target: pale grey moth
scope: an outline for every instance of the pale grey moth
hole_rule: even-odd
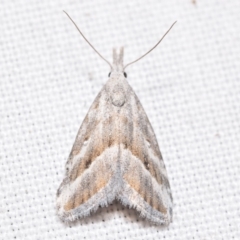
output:
[[[107,206],[115,200],[119,201],[124,205],[137,210],[141,216],[157,224],[168,225],[172,219],[172,211],[173,203],[172,196],[166,170],[153,129],[143,108],[138,98],[126,79],[126,74],[124,71],[132,62],[124,66],[123,62],[124,48],[120,49],[119,53],[113,48],[113,63],[111,64],[99,54],[83,35],[80,30],[67,13],[66,13],[83,37],[98,54],[110,65],[111,69],[108,80],[97,96],[89,110],[78,132],[77,136],[66,164],[66,175],[57,192],[57,213],[63,221],[72,221],[87,216],[96,211],[100,207]],[[156,47],[170,30],[174,24],[170,28],[154,47],[141,57],[134,61],[135,62],[142,58]]]

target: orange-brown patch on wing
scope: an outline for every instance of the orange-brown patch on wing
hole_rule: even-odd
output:
[[[73,195],[74,196],[70,199],[68,201],[64,206],[64,210],[67,211],[68,211],[72,210],[76,208],[87,201],[91,196],[90,197],[90,193],[89,189],[84,189],[84,190]]]
[[[74,207],[72,208],[75,208],[82,204],[83,202],[84,204],[84,199],[83,196],[85,195],[80,192],[79,192],[77,193],[76,193],[74,197],[75,197],[74,202]]]
[[[102,125],[104,125],[100,129],[101,132],[98,136],[96,133],[92,136],[90,136],[91,130],[90,132],[85,134],[85,139],[90,141],[89,142],[86,151],[86,153],[79,162],[78,166],[72,170],[72,172],[70,176],[70,180],[73,181],[78,177],[82,175],[82,174],[96,159],[98,157],[106,150],[114,145],[120,144],[119,143],[119,132],[115,123],[116,121],[116,115],[112,115],[114,116],[110,116],[103,121]],[[81,142],[81,146],[76,146],[78,151],[76,153],[77,155],[80,150],[82,145],[82,143]],[[73,148],[74,154],[75,152],[75,148]]]
[[[162,202],[158,202],[158,203],[157,207],[158,205],[157,209],[158,211],[164,214],[167,214],[167,208],[163,206],[165,205],[162,204]]]
[[[82,174],[85,170],[89,168],[92,163],[97,157],[101,155],[106,148],[105,148],[100,140],[99,142],[97,138],[93,143],[93,146],[90,147],[92,148],[87,150],[89,150],[80,161],[78,167],[77,166],[75,170],[74,168],[70,176],[70,180],[73,181]]]
[[[105,176],[102,176],[98,178],[96,184],[95,188],[95,192],[94,193],[98,192],[99,190],[106,186],[107,183],[109,179]]]
[[[81,193],[83,201],[82,199],[82,203],[84,203],[91,197],[90,194],[89,189],[84,189],[82,193]],[[78,206],[76,203],[76,208]]]
[[[117,144],[118,142],[118,130],[117,132],[115,121],[116,123],[116,116],[113,114],[112,114],[104,121],[103,126],[103,139],[102,139],[104,143],[104,147],[107,148],[108,148],[112,146]]]
[[[132,154],[142,162],[146,170],[150,172],[151,176],[153,176],[159,184],[162,184],[162,181],[160,175],[160,171],[153,163],[153,161],[149,161],[148,158],[148,157],[144,151],[144,148],[141,147],[141,143],[138,137],[136,136],[135,136],[132,143],[130,145],[130,150]]]
[[[98,109],[99,105],[99,101],[95,101],[93,107],[93,109]]]
[[[127,125],[128,121],[128,117],[123,114],[122,115],[121,114],[119,118],[121,122],[122,123],[124,124],[122,125]]]
[[[150,204],[150,199],[149,201],[146,197],[146,190],[144,185],[141,185],[141,181],[139,175],[133,174],[130,173],[130,172],[127,174],[125,174],[124,178],[130,186],[133,189],[147,202]]]
[[[142,189],[140,181],[139,175],[135,174],[132,174],[128,173],[124,175],[124,179],[127,181],[131,188],[132,188],[139,193],[140,193]]]
[[[151,206],[155,209],[161,212],[160,210],[161,208],[159,205],[159,201],[155,193],[156,192],[153,192],[153,196]]]
[[[147,202],[150,206],[164,214],[168,213],[167,212],[167,209],[164,207],[162,203],[153,191],[152,196],[149,192],[149,188],[148,190],[144,185],[141,185],[141,182],[138,176],[137,178],[136,176],[137,175],[128,173],[128,174],[125,175],[124,178],[130,186],[133,189],[143,198],[145,202]]]
[[[136,163],[132,162],[131,162],[126,173],[124,174],[123,179],[128,183],[130,187],[136,191],[142,198],[146,202],[152,207],[158,211],[160,211],[164,214],[168,213],[167,212],[167,209],[166,209],[157,195],[156,189],[155,191],[153,187],[152,179],[147,177],[142,170],[143,170],[143,166],[136,165]]]
[[[113,134],[109,135],[108,143],[108,147],[112,147],[110,146],[114,145],[115,140],[113,136],[111,135]]]
[[[123,114],[122,113],[119,117],[120,121],[119,128],[119,144],[122,144],[125,149],[127,149],[129,145],[130,147],[131,141],[131,134],[132,136],[131,125],[132,124],[129,120],[128,117]]]
[[[103,164],[105,163],[102,163],[97,166],[98,174],[95,175],[95,178],[91,179],[91,181],[89,181],[89,176],[86,176],[86,178],[82,179],[82,182],[86,182],[86,180],[89,184],[85,185],[80,182],[79,187],[75,190],[76,192],[68,201],[64,206],[64,211],[69,211],[78,207],[86,202],[93,196],[103,188],[106,186],[110,179],[112,175],[111,171]]]
[[[159,198],[155,192],[153,192],[152,202],[151,206],[155,209],[164,214],[167,214],[167,209],[163,204],[161,200]]]
[[[72,197],[64,206],[64,210],[66,211],[70,211],[70,210],[74,209],[74,200]]]

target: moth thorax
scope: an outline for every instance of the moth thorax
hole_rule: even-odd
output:
[[[126,100],[126,97],[125,92],[123,88],[120,84],[117,84],[113,87],[112,92],[110,96],[112,97],[110,97],[113,105],[117,107],[122,107],[124,104]]]

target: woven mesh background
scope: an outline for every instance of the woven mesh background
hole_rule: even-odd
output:
[[[102,1],[28,1],[24,0],[14,1],[1,0],[0,5],[0,184],[0,239],[48,239],[175,239],[198,239],[202,240],[217,239],[240,239],[239,223],[240,219],[240,82],[240,30],[239,0],[226,1],[222,0],[186,0],[112,1],[108,0]],[[127,69],[128,80],[138,96],[154,128],[167,169],[174,199],[174,214],[173,221],[168,228],[157,227],[138,217],[138,213],[117,203],[100,210],[95,214],[74,224],[64,225],[55,214],[55,201],[56,191],[64,175],[64,166],[79,127],[95,97],[107,79],[109,68],[93,51],[82,38],[61,10],[67,11],[92,43],[110,62],[113,46],[125,46],[125,63],[134,60],[155,44],[175,20],[179,21],[158,48],[145,58]]]

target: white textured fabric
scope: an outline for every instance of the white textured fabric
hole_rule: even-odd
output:
[[[145,1],[96,1],[31,1],[21,0],[17,1],[1,0],[0,7],[0,169],[0,239],[132,239],[215,239],[240,239],[240,73],[239,69],[240,63],[240,0],[196,0],[196,5],[193,0]],[[100,210],[95,214],[74,224],[66,225],[60,221],[55,212],[55,201],[56,191],[64,175],[64,166],[79,127],[93,100],[107,79],[109,68],[93,51],[82,38],[61,10],[66,10],[72,17],[95,47],[111,62],[112,46],[125,46],[125,63],[134,60],[153,46],[175,20],[179,21],[157,49],[145,58],[127,69],[128,80],[138,96],[154,128],[167,169],[174,199],[173,222],[166,228],[156,227],[139,218],[135,210],[116,204]]]

